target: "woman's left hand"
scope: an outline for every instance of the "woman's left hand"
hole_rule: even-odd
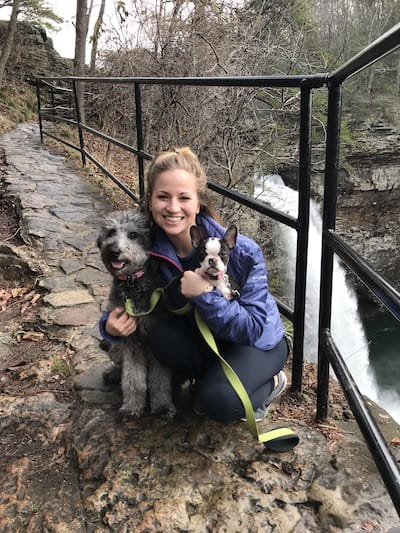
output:
[[[210,292],[213,290],[213,286],[205,279],[195,271],[195,272],[188,270],[183,273],[181,280],[181,292],[184,297],[188,298],[192,298],[206,292]]]

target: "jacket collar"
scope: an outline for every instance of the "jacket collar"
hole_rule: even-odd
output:
[[[175,266],[180,265],[180,262],[173,245],[164,232],[157,227],[153,228],[153,234],[152,239],[153,243],[150,254],[159,257],[163,257],[169,259]],[[210,217],[200,214],[196,218],[196,223],[199,228],[203,230],[205,236],[209,236],[222,238],[226,230],[216,221]]]

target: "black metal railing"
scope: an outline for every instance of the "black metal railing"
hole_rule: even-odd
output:
[[[320,301],[319,332],[318,367],[317,419],[325,419],[328,411],[327,401],[329,382],[329,366],[332,366],[362,433],[374,459],[397,511],[400,517],[400,474],[398,466],[387,445],[344,361],[332,337],[331,323],[332,286],[334,254],[338,255],[346,266],[357,276],[364,286],[400,321],[400,294],[383,279],[353,250],[335,233],[336,217],[336,208],[340,138],[341,107],[343,86],[344,81],[400,47],[400,23],[390,30],[340,68],[328,75],[327,81],[328,89],[328,114],[322,237]]]
[[[299,142],[298,217],[294,218],[244,194],[210,181],[208,187],[216,192],[296,230],[297,238],[294,305],[293,309],[278,300],[278,304],[282,313],[293,322],[294,329],[293,350],[292,389],[298,393],[302,389],[306,282],[310,195],[312,90],[324,87],[328,87],[328,113],[325,170],[321,267],[320,302],[318,361],[317,417],[320,421],[328,416],[328,405],[329,370],[332,366],[383,479],[395,507],[400,517],[400,472],[387,444],[369,411],[332,337],[331,330],[331,304],[334,254],[338,255],[345,264],[396,318],[400,319],[400,294],[384,280],[353,250],[335,233],[338,168],[340,143],[341,99],[344,81],[393,51],[400,46],[400,23],[336,71],[325,74],[297,76],[230,77],[202,78],[136,78],[54,77],[36,79],[40,134],[42,142],[46,135],[80,152],[83,165],[88,159],[135,201],[145,196],[144,161],[152,159],[152,155],[144,151],[142,113],[141,87],[145,85],[164,85],[218,87],[296,87],[300,89],[300,133]],[[137,144],[136,148],[91,127],[81,121],[77,96],[77,83],[95,83],[129,84],[134,86]],[[85,131],[136,155],[138,163],[139,197],[88,152],[85,146]],[[44,120],[63,122],[78,129],[79,137],[79,146],[73,144],[44,128]],[[54,94],[64,93],[73,99],[75,112],[71,117],[61,116],[54,104]],[[49,105],[42,109],[42,90],[50,92]],[[58,87],[55,82],[61,82],[69,87]]]

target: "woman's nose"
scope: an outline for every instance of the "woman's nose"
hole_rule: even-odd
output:
[[[178,199],[174,198],[170,198],[168,203],[167,208],[170,212],[175,212],[179,210],[179,204]]]

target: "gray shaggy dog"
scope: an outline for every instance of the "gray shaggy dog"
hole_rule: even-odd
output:
[[[125,307],[125,303],[128,298],[135,314],[146,313],[150,307],[150,297],[157,285],[157,268],[154,261],[148,253],[150,242],[150,230],[148,216],[140,207],[127,211],[117,211],[107,216],[100,231],[97,241],[103,263],[113,278],[106,310],[111,311],[117,307]],[[139,316],[137,330],[121,342],[111,345],[108,351],[111,360],[121,368],[121,386],[123,401],[119,411],[126,417],[138,418],[144,414],[148,396],[151,414],[162,413],[172,418],[176,411],[172,401],[172,385],[170,371],[159,363],[148,348],[147,338],[156,320],[160,319],[160,302],[152,313]]]

